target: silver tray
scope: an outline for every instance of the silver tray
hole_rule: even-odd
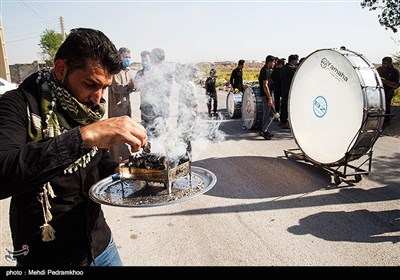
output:
[[[171,194],[168,193],[168,188],[159,183],[155,185],[149,186],[145,181],[126,179],[121,179],[115,174],[104,179],[93,185],[89,191],[89,197],[94,201],[101,204],[123,207],[153,207],[180,203],[205,193],[211,189],[217,183],[217,178],[214,173],[206,169],[193,166],[191,168],[191,182],[189,176],[179,178],[173,182]]]

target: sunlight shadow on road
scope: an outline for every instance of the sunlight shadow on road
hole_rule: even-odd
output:
[[[259,198],[278,197],[296,194],[306,193],[325,188],[331,181],[330,176],[325,172],[309,164],[303,163],[298,163],[294,161],[281,158],[262,157],[250,156],[241,156],[239,157],[213,158],[193,162],[193,166],[198,166],[209,170],[215,174],[217,178],[217,183],[215,187],[209,191],[206,195],[230,198],[256,199]]]
[[[400,210],[376,211],[358,210],[356,211],[322,212],[299,219],[299,225],[288,228],[288,232],[298,235],[310,234],[319,238],[330,241],[342,241],[353,242],[374,243],[385,242],[400,243],[400,237],[399,233],[400,229]]]

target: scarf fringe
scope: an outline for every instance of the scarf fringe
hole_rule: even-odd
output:
[[[44,68],[38,74],[37,83],[41,85],[41,101],[39,105],[42,110],[41,118],[44,123],[43,127],[40,121],[36,123],[34,118],[35,114],[29,110],[29,103],[28,106],[28,117],[30,128],[30,135],[33,141],[37,141],[44,139],[56,137],[69,130],[70,126],[65,126],[66,122],[63,116],[57,114],[57,103],[73,119],[77,122],[84,125],[100,120],[103,116],[105,112],[105,102],[101,102],[100,107],[98,111],[93,111],[77,101],[70,93],[63,88],[57,85],[53,76],[52,70]],[[52,214],[50,210],[52,208],[49,199],[57,197],[48,181],[42,186],[42,190],[38,195],[38,199],[42,206],[44,222],[40,228],[42,229],[42,240],[46,242],[51,241],[55,239],[55,230],[49,223],[53,218]],[[84,169],[98,151],[98,147],[93,147],[90,151],[65,169],[64,174],[76,172],[80,167]],[[35,129],[31,134],[31,128]],[[60,122],[65,124],[62,127]]]
[[[50,211],[51,207],[48,196],[49,194],[52,198],[55,197],[53,190],[50,184],[51,183],[47,183],[43,185],[43,191],[39,194],[39,198],[38,198],[41,203],[42,207],[44,220],[44,224],[40,227],[42,230],[42,241],[48,242],[54,240],[55,238],[55,231],[53,227],[48,223],[53,219],[52,215]]]
[[[55,231],[53,227],[49,224],[46,223],[41,226],[42,230],[42,241],[46,242],[53,241],[55,238]]]

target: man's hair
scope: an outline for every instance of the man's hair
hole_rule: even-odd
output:
[[[143,51],[142,50],[141,55],[142,58],[147,56],[151,54],[150,53],[149,51]]]
[[[288,59],[289,63],[293,61],[298,60],[299,56],[296,54],[293,54],[289,55]]]
[[[67,37],[58,50],[55,56],[55,60],[62,59],[66,60],[66,62],[69,71],[85,68],[89,59],[97,62],[111,74],[115,74],[121,71],[122,67],[121,57],[115,46],[105,34],[98,30],[82,28],[71,29],[71,33]]]
[[[266,63],[276,60],[276,57],[272,56],[273,55],[268,55],[265,60]]]
[[[127,53],[125,52],[130,53],[131,52],[130,49],[129,49],[125,47],[121,47],[118,51],[120,54]]]
[[[245,62],[246,61],[242,59],[238,61],[238,65],[243,65]]]
[[[163,49],[159,48],[156,48],[151,51],[151,56],[157,60],[160,61],[164,61],[165,57],[165,53]]]
[[[390,57],[384,57],[382,60],[382,62],[387,62],[392,63],[392,58]]]
[[[277,60],[277,64],[281,64],[284,65],[285,63],[285,59],[281,58]]]

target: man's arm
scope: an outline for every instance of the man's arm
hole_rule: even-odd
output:
[[[233,88],[234,81],[235,71],[235,70],[233,70],[230,77],[230,83]]]
[[[64,169],[74,162],[89,150],[85,149],[79,132],[79,128],[73,129],[57,137],[50,139],[38,141],[33,141],[29,140],[28,131],[27,106],[21,92],[17,91],[13,91],[12,93],[3,95],[0,102],[0,199],[4,198],[17,194],[29,191],[63,173]]]

